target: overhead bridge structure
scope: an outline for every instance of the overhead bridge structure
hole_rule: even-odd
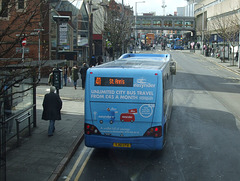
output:
[[[195,31],[195,21],[194,17],[180,16],[151,16],[145,15],[143,16],[137,16],[136,18],[136,22],[135,29],[138,30],[168,30],[187,31]]]

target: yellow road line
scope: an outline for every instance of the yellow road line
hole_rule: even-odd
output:
[[[69,174],[67,177],[68,178],[64,181],[69,181],[71,178],[77,167],[83,156],[83,155],[87,149],[88,148],[84,146],[83,150],[82,151],[74,165]]]
[[[79,171],[74,180],[74,181],[78,181],[87,163],[90,158],[91,155],[93,151],[93,149],[91,149],[90,152],[89,152],[87,157],[81,167]]]

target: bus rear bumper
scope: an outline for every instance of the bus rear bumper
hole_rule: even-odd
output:
[[[124,149],[130,149],[149,150],[161,150],[163,147],[163,137],[156,138],[152,137],[147,137],[123,138],[106,136],[94,135],[86,135],[85,133],[85,145],[88,147],[101,148],[105,148]]]

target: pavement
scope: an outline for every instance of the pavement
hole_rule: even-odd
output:
[[[84,97],[85,91],[81,87],[81,82],[79,79],[77,90],[73,89],[73,83],[70,83],[58,91],[63,102],[63,106],[61,112],[62,119],[60,121],[56,121],[55,126],[56,129],[52,137],[48,137],[47,131],[49,122],[41,119],[42,111],[42,103],[45,94],[49,92],[49,87],[47,84],[47,78],[42,78],[40,84],[37,88],[36,102],[37,106],[37,125],[34,129],[33,127],[31,136],[21,136],[21,144],[18,148],[15,144],[11,144],[17,141],[14,138],[7,146],[7,168],[6,181],[54,181],[58,179],[68,162],[83,140],[84,120]]]
[[[84,90],[81,89],[81,83],[79,80],[77,90],[74,89],[72,83],[69,84],[59,91],[63,102],[62,115],[62,120],[56,122],[56,129],[53,137],[47,137],[48,121],[41,120],[43,95],[49,92],[49,87],[47,84],[47,78],[42,78],[40,84],[37,88],[37,127],[32,129],[32,136],[21,137],[21,146],[17,147],[9,148],[7,152],[7,181],[57,181],[65,167],[83,140],[84,126]],[[195,53],[207,59],[240,75],[240,69],[236,66],[231,66],[229,62],[222,63],[219,59],[204,56],[200,54],[200,51],[196,50]],[[189,50],[185,50],[183,51],[190,52]]]
[[[207,57],[203,55],[202,55],[201,51],[202,52],[201,50],[195,50],[195,54],[196,54],[214,63],[231,71],[239,75],[240,75],[240,68],[238,68],[238,62],[234,61],[234,63],[231,58],[232,58],[232,55],[230,55],[230,60],[225,60],[223,63],[220,59],[220,58],[211,57]],[[190,52],[190,50],[183,50],[191,53],[192,53],[194,52]]]

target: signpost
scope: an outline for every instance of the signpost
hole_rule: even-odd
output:
[[[33,33],[37,35],[38,35],[38,67],[39,65],[38,72],[38,80],[42,79],[41,78],[41,54],[40,49],[41,43],[40,38],[41,36],[40,35],[41,31],[44,31],[44,29],[35,29],[33,30],[37,32],[31,32]]]
[[[57,37],[56,54],[56,59],[58,59],[58,55],[60,43],[63,44],[61,43],[66,43],[67,41],[67,35],[66,37],[68,29],[67,28],[67,24],[70,19],[70,16],[53,16],[54,21],[57,23]]]
[[[27,43],[27,41],[25,37],[22,39],[22,51],[23,49],[22,54],[22,62],[24,62],[24,49]]]

